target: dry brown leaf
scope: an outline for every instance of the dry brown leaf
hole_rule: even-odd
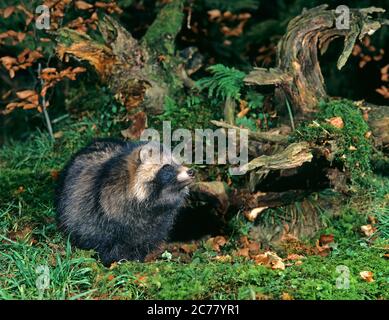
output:
[[[24,110],[29,110],[38,108],[38,105],[37,104],[29,103],[22,103],[22,105],[21,105]]]
[[[365,236],[369,237],[373,235],[375,233],[376,229],[376,228],[372,226],[374,225],[369,224],[361,226],[361,231],[363,232]]]
[[[22,91],[16,92],[17,97],[20,99],[26,99],[32,96],[37,95],[37,93],[33,90],[26,90]]]
[[[329,235],[322,234],[324,235],[321,235],[319,240],[321,245],[324,245],[334,242],[334,235],[332,234],[327,234]]]
[[[376,89],[376,93],[377,92],[385,98],[389,99],[389,90],[387,87],[383,86],[379,87],[381,88]]]
[[[75,3],[75,7],[80,10],[88,10],[93,8],[93,5],[84,1],[76,1]]]
[[[320,243],[319,238],[316,242],[316,251],[318,255],[323,256],[323,257],[328,256],[331,250],[328,244],[321,246]]]
[[[261,212],[267,209],[269,207],[258,207],[253,209],[249,212],[247,212],[246,211],[245,216],[249,221],[253,222]]]
[[[196,251],[197,249],[198,248],[196,244],[184,244],[179,248],[182,249],[185,253],[190,254]]]
[[[255,255],[259,254],[260,246],[260,244],[256,242],[250,242],[248,246],[249,251],[250,255]]]
[[[63,131],[58,131],[54,133],[54,138],[58,139],[63,137],[64,133]]]
[[[206,242],[206,245],[214,250],[214,251],[219,252],[220,252],[220,247],[224,246],[227,242],[226,238],[222,236],[215,236],[217,237],[213,237],[209,238]]]
[[[241,118],[247,115],[250,110],[248,107],[240,111],[237,115],[238,118]]]
[[[242,248],[238,250],[237,250],[235,254],[237,255],[235,256],[239,256],[247,258],[249,257],[249,248]]]
[[[284,300],[294,300],[294,297],[288,293],[287,292],[283,292],[281,296],[281,299]]]
[[[9,56],[3,56],[5,57],[1,57],[0,60],[4,67],[8,70],[10,70],[13,65],[16,64],[17,64],[17,59]]]
[[[370,283],[376,281],[373,278],[373,273],[370,271],[361,271],[360,273],[360,277],[367,282]]]
[[[342,118],[340,117],[333,117],[325,120],[331,125],[339,129],[342,129],[344,127],[344,123]]]
[[[241,236],[239,240],[239,243],[244,247],[248,247],[250,243],[247,236]]]
[[[6,20],[9,16],[11,16],[14,11],[15,11],[15,7],[13,6],[9,6],[11,7],[6,7],[3,12],[3,16]]]
[[[132,123],[130,127],[125,130],[122,130],[121,133],[124,138],[134,140],[139,139],[141,135],[145,129],[147,124],[147,114],[142,111],[130,116],[129,119]]]
[[[221,16],[221,11],[217,9],[212,9],[214,10],[210,10],[206,13],[208,13],[209,20],[212,21],[220,18]]]
[[[230,28],[226,26],[224,26],[221,28],[221,32],[225,35],[228,36],[232,36],[236,37],[240,36],[243,32],[243,29],[247,21],[248,20],[243,20],[245,21],[241,21],[235,28]]]
[[[50,173],[51,178],[55,181],[58,180],[59,176],[59,171],[57,170],[51,170]]]
[[[145,287],[147,285],[147,281],[148,279],[147,275],[137,274],[136,276],[136,280],[135,278],[134,283],[141,287]]]
[[[32,228],[28,226],[20,230],[16,231],[12,231],[8,234],[8,238],[12,240],[23,240],[27,238],[31,233],[32,232]]]
[[[375,216],[369,215],[368,217],[368,221],[372,224],[374,225],[377,224],[377,218]]]
[[[305,256],[297,254],[290,254],[284,259],[285,261],[290,260],[300,260],[305,258]]]
[[[222,256],[217,256],[214,258],[216,261],[223,262],[230,262],[232,261],[232,257],[229,255],[220,255]]]
[[[285,265],[281,258],[275,253],[270,251],[265,252],[265,253],[257,255],[253,257],[256,264],[263,265],[264,265],[273,269],[285,270]]]

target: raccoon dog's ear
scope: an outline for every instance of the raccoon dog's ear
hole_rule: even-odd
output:
[[[133,158],[138,165],[141,164],[142,160],[141,151],[142,153],[142,149],[141,147],[137,149],[136,149],[134,153]]]
[[[161,162],[161,152],[160,148],[156,148],[154,144],[149,143],[142,146],[139,151],[139,161],[141,162],[145,162],[155,164],[160,164]]]

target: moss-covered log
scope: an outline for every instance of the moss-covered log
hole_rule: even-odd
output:
[[[183,0],[173,0],[162,8],[143,38],[139,41],[133,38],[131,34],[114,19],[106,16],[99,22],[99,28],[104,40],[103,44],[88,36],[67,28],[62,28],[56,33],[57,47],[57,53],[62,59],[68,56],[89,62],[94,68],[102,81],[110,87],[117,99],[123,103],[131,114],[141,117],[139,112],[157,114],[163,111],[164,98],[169,95],[173,96],[183,85],[183,79],[187,77],[183,72],[180,60],[175,56],[174,47],[175,37],[180,30],[183,20]]]

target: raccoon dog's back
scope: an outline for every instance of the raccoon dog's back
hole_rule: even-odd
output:
[[[194,176],[192,171],[176,163],[173,157],[162,145],[156,144],[134,143],[111,139],[100,139],[95,141],[75,154],[62,171],[56,193],[56,207],[58,224],[63,231],[70,236],[71,242],[80,248],[96,250],[105,265],[124,259],[129,260],[143,260],[146,255],[163,241],[171,228],[178,209],[183,205],[188,186]],[[161,152],[161,162],[152,162],[146,157],[142,156],[143,148],[150,145],[146,155],[157,150]]]

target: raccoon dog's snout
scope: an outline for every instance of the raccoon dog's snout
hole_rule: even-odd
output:
[[[192,183],[194,181],[195,173],[194,169],[190,169],[184,166],[180,168],[177,177],[177,181],[183,184],[184,185],[188,185]]]

